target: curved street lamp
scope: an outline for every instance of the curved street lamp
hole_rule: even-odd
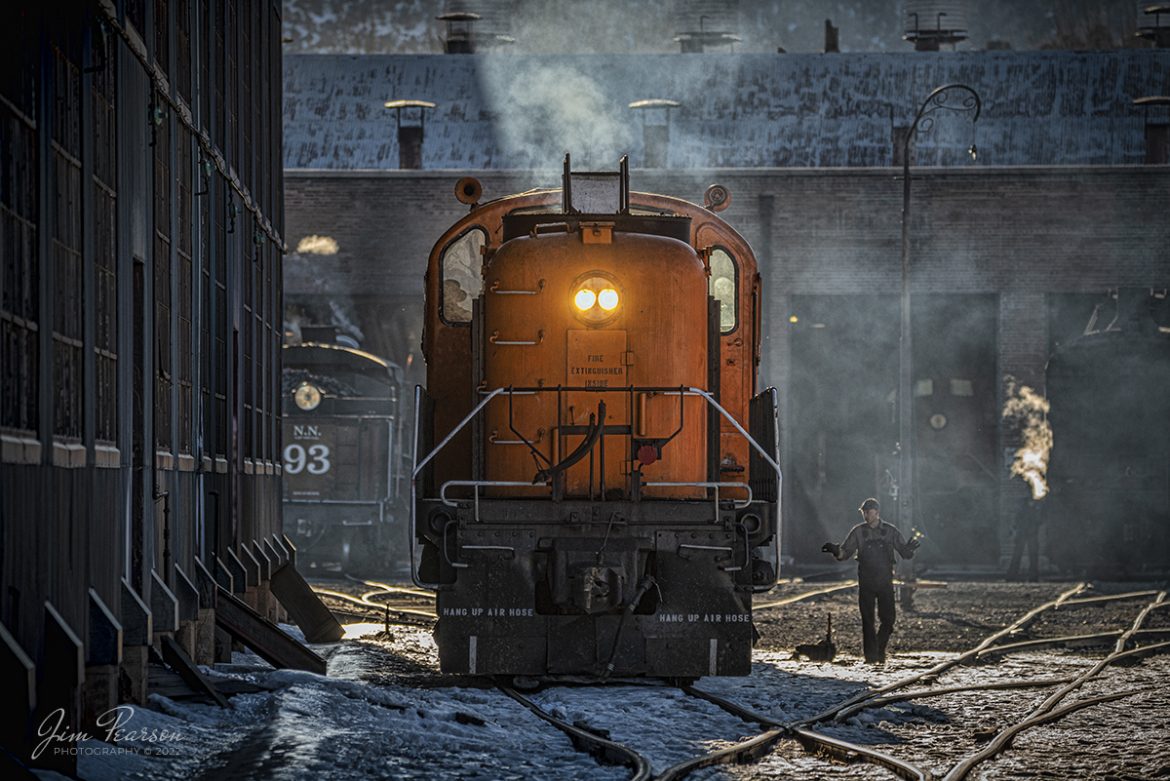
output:
[[[909,229],[911,182],[909,167],[911,142],[918,130],[928,133],[933,126],[936,112],[941,110],[959,113],[973,112],[972,123],[977,122],[981,109],[981,99],[974,89],[964,84],[950,83],[934,89],[921,104],[913,121],[902,140],[903,198],[901,221],[901,268],[898,409],[899,437],[899,484],[897,488],[898,512],[898,525],[904,536],[909,540],[914,528],[914,450],[912,368],[909,271],[910,267]],[[913,588],[903,590],[903,605],[908,608],[912,607]],[[903,581],[913,581],[912,569],[907,565],[903,570]],[[968,150],[973,160],[978,152],[973,142]],[[958,102],[949,100],[952,95],[962,95]]]

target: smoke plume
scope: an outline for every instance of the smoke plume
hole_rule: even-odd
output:
[[[1018,427],[1022,444],[1016,451],[1010,473],[1021,478],[1030,486],[1033,500],[1043,499],[1049,490],[1046,478],[1050,452],[1054,443],[1053,433],[1047,417],[1050,407],[1049,401],[1029,386],[1018,384],[1014,376],[1008,375],[1006,379],[1005,403],[1002,413],[1003,418]]]

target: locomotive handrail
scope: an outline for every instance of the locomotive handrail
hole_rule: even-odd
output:
[[[531,290],[517,289],[513,290],[507,289],[499,289],[499,279],[493,282],[489,289],[493,293],[499,295],[536,295],[544,289],[546,283],[544,279],[539,279],[536,290]]]
[[[458,501],[447,499],[446,492],[448,487],[474,487],[473,497],[474,511],[474,518],[476,522],[480,522],[479,513],[479,487],[532,487],[543,484],[520,481],[461,480],[453,480],[443,483],[440,489],[440,501],[445,505],[451,507],[459,507]]]
[[[664,394],[681,394],[701,397],[717,410],[738,431],[773,470],[777,478],[777,497],[782,496],[783,474],[779,464],[708,391],[693,387],[644,387],[638,386],[616,387],[576,387],[564,386],[519,388],[511,387],[502,387],[489,391],[485,389],[480,391],[484,396],[472,411],[468,413],[422,461],[418,460],[418,433],[422,387],[416,385],[415,425],[416,434],[413,446],[413,461],[415,465],[411,475],[410,532],[411,574],[415,586],[436,590],[441,584],[425,584],[418,579],[414,564],[415,558],[417,519],[417,480],[422,469],[498,395],[536,395],[543,392],[618,392],[627,393],[634,389],[645,392],[660,392]],[[510,485],[502,481],[449,481],[443,485],[440,491],[440,498],[447,504],[443,490],[450,485]],[[778,497],[776,502],[777,528],[782,524],[781,509],[782,505]],[[477,487],[474,494],[475,510],[477,522],[479,496]],[[525,481],[511,484],[517,487],[533,485]],[[750,486],[746,486],[751,500]]]
[[[499,346],[536,346],[542,344],[546,335],[543,330],[539,330],[535,340],[503,340],[499,338],[499,332],[494,330],[488,339],[489,343]]]
[[[742,482],[712,482],[708,481],[680,482],[651,481],[642,483],[642,487],[697,487],[714,489],[714,501],[717,507],[719,505],[719,488],[740,488],[747,491],[747,500],[731,499],[734,509],[746,509],[753,501],[753,495],[750,485]]]
[[[494,398],[508,389],[498,388],[488,394],[472,411],[467,414],[451,432],[419,462],[418,457],[418,437],[420,430],[420,423],[423,387],[416,385],[415,394],[415,433],[412,449],[412,461],[414,465],[411,476],[410,517],[409,538],[412,582],[418,587],[436,590],[442,585],[425,583],[418,578],[415,564],[417,533],[417,487],[418,477],[424,467]]]

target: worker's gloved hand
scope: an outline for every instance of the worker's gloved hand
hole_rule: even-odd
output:
[[[827,542],[821,547],[822,552],[828,553],[834,555],[836,558],[840,553],[840,545],[832,542]]]
[[[920,540],[916,538],[912,538],[907,542],[905,547],[911,552],[915,551],[919,548],[921,544]]]

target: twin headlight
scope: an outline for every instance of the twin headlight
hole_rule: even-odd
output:
[[[595,272],[573,284],[573,303],[579,318],[591,323],[601,323],[615,316],[622,299],[614,280]]]

